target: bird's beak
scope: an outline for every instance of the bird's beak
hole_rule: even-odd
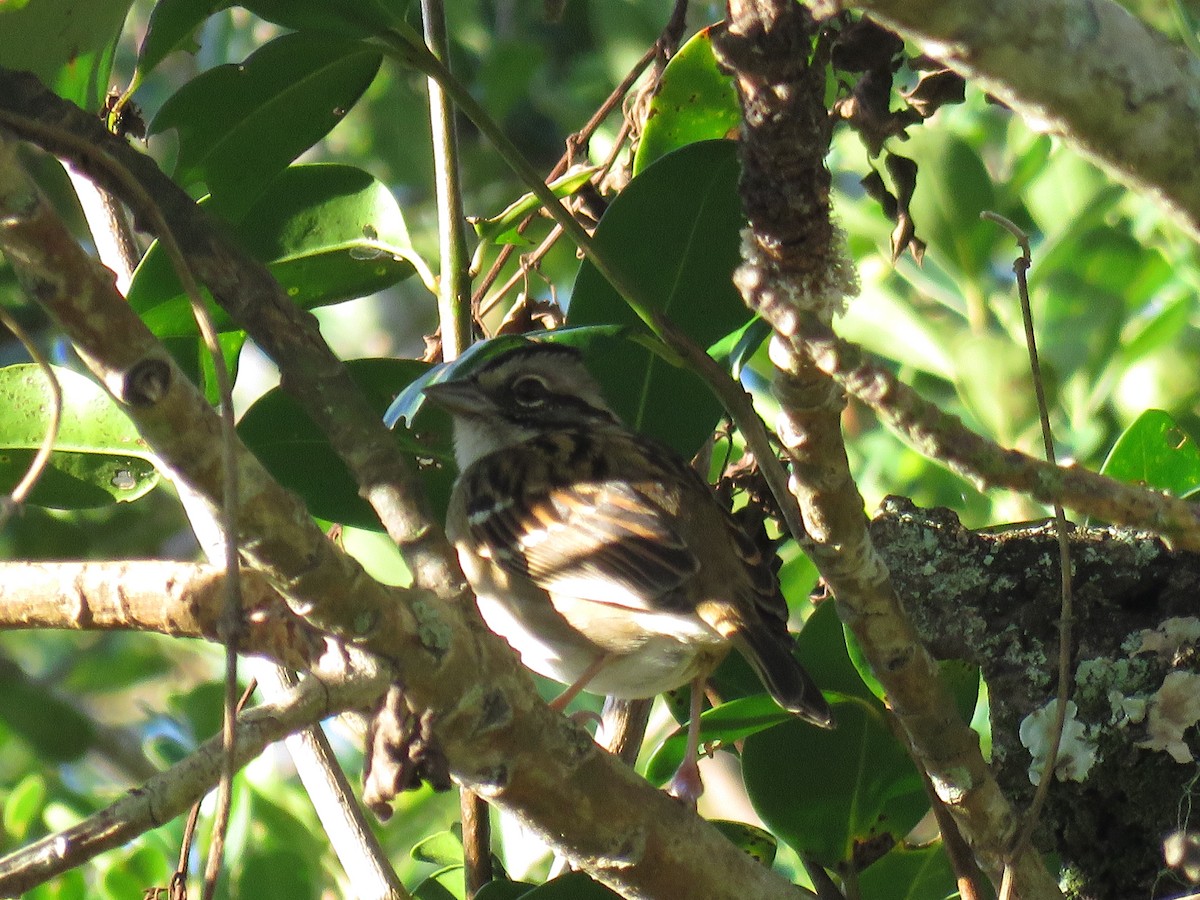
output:
[[[426,386],[423,391],[426,398],[455,415],[483,415],[491,408],[492,403],[473,381],[447,381]]]

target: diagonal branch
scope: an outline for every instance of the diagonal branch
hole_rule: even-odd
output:
[[[66,830],[47,836],[0,859],[0,896],[18,896],[44,882],[181,815],[216,785],[225,756],[220,735],[202,744],[194,753],[106,808]],[[264,703],[239,717],[236,733],[236,762],[239,768],[260,754],[268,745],[326,717],[371,703],[386,686],[387,677],[364,678],[360,675],[352,680],[308,678],[294,693],[277,703]]]

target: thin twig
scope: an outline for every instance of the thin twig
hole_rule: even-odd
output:
[[[1014,854],[1030,839],[1054,778],[1071,687],[1071,624],[1073,604],[1068,525],[1062,505],[1056,502],[1054,506],[1056,531],[1060,553],[1061,585],[1056,711],[1053,729],[1041,778],[1013,847]],[[1038,356],[1026,275],[1031,263],[1029,237],[1012,222],[991,211],[984,211],[980,217],[998,224],[1014,236],[1022,253],[1013,263],[1042,434],[1046,459],[1049,464],[1056,465],[1056,454]]]
[[[466,349],[472,338],[471,291],[468,271],[470,262],[466,247],[457,136],[454,121],[454,107],[437,81],[430,77],[427,83],[433,148],[434,170],[439,226],[440,274],[438,289],[439,316],[443,358],[450,361]],[[427,50],[450,72],[450,62],[443,0],[421,0],[422,19]]]

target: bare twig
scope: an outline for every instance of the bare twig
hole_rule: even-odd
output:
[[[1054,508],[1060,559],[1061,599],[1060,603],[1058,665],[1056,699],[1057,705],[1042,775],[1020,831],[1014,842],[1014,853],[1030,840],[1054,778],[1072,683],[1071,674],[1072,641],[1071,628],[1073,611],[1072,580],[1068,525],[1062,505],[1055,501]],[[999,224],[1017,240],[1021,253],[1013,264],[1044,445],[1046,460],[1050,465],[1056,465],[1056,454],[1038,356],[1026,275],[1031,263],[1031,254],[1028,236],[1012,222],[991,211],[983,211],[981,217]]]

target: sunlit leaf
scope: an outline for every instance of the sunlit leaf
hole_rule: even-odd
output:
[[[58,367],[54,370],[62,389],[62,419],[50,463],[29,499],[35,504],[64,509],[88,508],[139,499],[158,483],[158,475],[151,461],[152,455],[129,420],[104,390],[86,377]],[[23,364],[0,368],[0,489],[9,492],[24,475],[48,428],[52,394],[45,375],[37,365]]]
[[[1181,496],[1193,491],[1200,483],[1200,449],[1168,412],[1153,409],[1146,411],[1121,434],[1101,468],[1101,473],[1123,482],[1142,485]]]

